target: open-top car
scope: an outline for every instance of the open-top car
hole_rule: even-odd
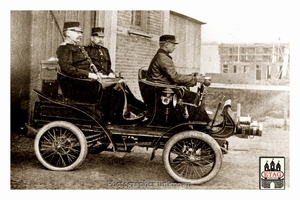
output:
[[[262,136],[262,124],[247,117],[236,116],[231,109],[231,100],[221,100],[210,124],[199,121],[187,121],[183,115],[183,108],[191,106],[200,106],[181,101],[183,87],[175,85],[160,84],[147,81],[145,76],[147,69],[141,68],[137,74],[139,87],[143,101],[137,100],[131,92],[125,91],[122,100],[122,109],[114,121],[103,117],[107,113],[98,108],[104,99],[115,100],[106,94],[109,88],[122,83],[122,78],[107,78],[100,81],[70,77],[57,70],[57,83],[59,91],[43,89],[40,91],[34,90],[39,98],[35,103],[31,125],[37,132],[34,144],[34,148],[37,158],[47,169],[59,171],[72,170],[80,166],[88,153],[99,153],[103,151],[113,151],[118,155],[130,152],[134,146],[152,148],[151,160],[155,156],[156,149],[163,149],[162,157],[166,172],[176,181],[194,184],[201,184],[214,178],[221,168],[223,154],[227,154],[228,146],[227,138],[236,135],[244,139],[250,136]],[[202,83],[197,90],[201,100],[200,103],[204,103],[205,95],[205,87],[210,85]],[[216,123],[216,115],[221,115],[223,121]],[[135,102],[130,104],[127,102]]]

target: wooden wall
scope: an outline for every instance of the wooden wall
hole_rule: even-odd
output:
[[[15,131],[19,131],[21,125],[22,127],[27,120],[28,101],[29,95],[30,76],[31,48],[31,31],[32,13],[27,11],[11,11],[11,45],[10,70],[11,74],[10,78],[11,84],[11,130]]]
[[[64,22],[69,21],[79,21],[84,32],[81,44],[88,44],[90,41],[91,28],[95,26],[96,11],[16,11],[12,11],[11,15],[11,80],[12,94],[21,93],[18,91],[26,91],[26,97],[18,95],[13,96],[14,101],[19,102],[27,98],[28,99],[27,103],[29,120],[31,117],[34,102],[37,97],[32,90],[37,88],[41,85],[40,80],[41,60],[47,60],[52,57],[56,57],[56,50],[63,41],[60,31],[63,27]],[[16,79],[27,83],[25,84],[20,84],[20,82],[13,81]],[[16,108],[25,105],[15,105],[11,107]],[[19,73],[23,71],[25,73]]]
[[[64,42],[61,34],[64,22],[69,21],[76,21],[80,22],[80,25],[83,31],[83,38],[80,44],[88,44],[90,41],[90,37],[91,29],[95,23],[95,11],[33,11],[33,20],[32,35],[34,39],[33,41],[34,54],[35,58],[40,58],[40,60],[47,59],[51,57],[56,57],[56,50],[60,43]]]
[[[175,12],[171,11],[170,14],[170,19],[169,30],[170,34],[176,35],[176,38],[179,42],[176,49],[172,54],[173,60],[179,72],[184,73],[200,72],[201,56],[201,25],[204,23]]]

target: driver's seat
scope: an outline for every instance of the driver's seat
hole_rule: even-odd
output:
[[[178,87],[175,85],[171,85],[159,83],[152,82],[147,80],[147,69],[144,67],[143,67],[139,69],[138,74],[138,78],[141,95],[143,99],[146,104],[150,104],[154,102],[151,96],[153,97],[155,96],[154,93],[155,92],[159,91],[160,92],[164,90],[166,88],[175,89]]]
[[[178,86],[152,82],[147,80],[147,68],[143,67],[138,70],[138,81],[141,94],[143,100],[146,105],[147,109],[148,118],[151,125],[160,126],[173,125],[177,123],[182,120],[182,116],[181,112],[178,112],[176,108],[171,103],[167,104],[162,104],[162,98],[165,91],[172,91],[177,94],[179,89],[178,90]],[[181,95],[176,95],[179,96]]]

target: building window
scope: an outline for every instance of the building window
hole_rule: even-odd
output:
[[[229,61],[236,62],[238,61],[238,56],[236,55],[230,55],[229,57]]]
[[[248,69],[249,67],[248,66],[244,66],[244,70],[243,71],[245,74],[248,73]]]
[[[237,66],[235,64],[233,67],[233,72],[236,73],[237,73]]]
[[[239,59],[240,59],[240,62],[245,62],[245,59],[243,55],[241,55]]]
[[[143,11],[132,11],[132,14],[131,25],[136,26],[141,26],[142,22],[142,16],[141,12]]]
[[[271,66],[267,66],[267,79],[271,79]]]
[[[222,47],[221,49],[221,53],[223,54],[227,54],[225,55],[229,54],[229,47]]]
[[[227,55],[221,55],[221,59],[224,61],[229,61],[229,56]]]
[[[256,55],[255,59],[258,61],[263,61],[263,55]]]
[[[262,47],[257,47],[256,50],[256,54],[263,54],[264,52],[264,48]]]
[[[272,48],[268,48],[267,47],[263,48],[264,55],[265,54],[271,54],[272,52]]]
[[[228,65],[224,64],[223,67],[223,73],[228,73]]]
[[[261,67],[258,65],[256,65],[256,80],[261,80]]]
[[[269,55],[264,55],[263,57],[263,61],[266,62],[270,62],[271,60]]]
[[[282,77],[282,72],[283,66],[278,66],[279,70],[278,69],[279,72],[278,79],[281,79]]]
[[[147,11],[134,10],[133,12],[132,10],[131,24],[131,28],[139,30],[146,32],[147,30]]]

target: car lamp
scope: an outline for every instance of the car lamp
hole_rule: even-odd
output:
[[[167,105],[172,101],[174,92],[173,90],[169,88],[165,88],[162,92],[161,98],[162,104]]]
[[[211,77],[205,76],[203,84],[207,87],[211,85]]]

